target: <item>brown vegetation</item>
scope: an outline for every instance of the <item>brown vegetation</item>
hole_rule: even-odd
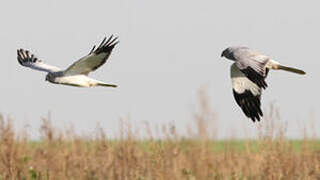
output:
[[[202,95],[199,113],[194,114],[198,129],[194,132],[190,129],[188,137],[182,137],[177,134],[174,127],[163,128],[164,138],[160,139],[152,137],[150,127],[145,131],[150,137],[143,139],[135,136],[129,123],[124,123],[125,127],[121,131],[121,136],[116,139],[108,139],[101,129],[96,137],[81,137],[69,131],[62,133],[57,131],[48,120],[44,119],[41,129],[42,137],[40,141],[30,141],[24,133],[15,134],[10,120],[0,117],[0,179],[94,179],[145,180],[149,179],[170,180],[184,179],[188,180],[197,179],[203,180],[208,179],[320,179],[320,153],[315,147],[319,142],[311,139],[301,140],[302,145],[298,148],[284,136],[285,127],[275,128],[271,119],[277,119],[277,111],[271,108],[269,114],[265,120],[271,122],[261,132],[258,140],[228,141],[219,141],[214,139],[215,135],[208,128],[210,123],[215,123],[215,114],[211,112],[206,96]],[[238,147],[239,142],[242,147]]]

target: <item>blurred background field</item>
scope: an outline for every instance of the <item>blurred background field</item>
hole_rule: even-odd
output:
[[[212,110],[204,92],[199,95],[199,111],[195,112],[192,127],[187,127],[186,134],[179,134],[174,125],[163,125],[157,133],[147,122],[144,129],[137,129],[131,124],[129,119],[121,119],[121,125],[116,136],[110,137],[98,125],[94,134],[80,135],[75,133],[73,129],[60,130],[54,126],[54,121],[49,118],[42,118],[42,124],[40,128],[41,138],[36,140],[29,138],[28,131],[22,129],[17,131],[14,127],[14,121],[6,117],[0,117],[0,179],[129,179],[143,180],[148,179],[270,179],[320,179],[320,143],[315,134],[303,132],[304,136],[297,140],[286,138],[286,125],[276,126],[274,122],[279,120],[279,113],[277,108],[270,106],[265,113],[264,126],[258,124],[257,139],[240,139],[236,137],[224,140],[216,138],[215,125],[219,121],[216,115]]]

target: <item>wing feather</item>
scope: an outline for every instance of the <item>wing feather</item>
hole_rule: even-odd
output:
[[[31,68],[36,70],[48,72],[56,72],[61,70],[61,69],[55,66],[49,65],[45,63],[41,60],[39,60],[36,56],[32,54],[28,51],[23,49],[18,49],[17,52],[17,58],[19,63],[23,66]]]
[[[93,71],[97,69],[105,63],[109,57],[112,51],[115,46],[119,42],[117,37],[114,38],[113,35],[108,38],[108,41],[105,37],[98,47],[94,46],[93,47],[88,55],[82,58],[74,63],[65,70],[64,74],[67,75],[83,74],[87,75],[88,73]]]
[[[254,69],[249,66],[247,68],[243,69],[241,69],[241,72],[244,73],[245,76],[257,85],[262,88],[265,89],[268,87],[267,83],[265,81],[265,77],[261,75],[262,74],[256,72]]]
[[[261,109],[261,102],[260,102],[262,90],[259,86],[247,78],[245,74],[241,72],[239,68],[237,66],[235,62],[231,67],[231,77],[232,81],[233,93],[235,99],[237,103],[248,118],[252,119],[253,122],[258,121],[260,121],[260,119],[263,115],[263,113]]]
[[[268,71],[266,67],[267,62],[271,59],[269,57],[262,54],[253,50],[247,48],[245,49],[240,49],[234,53],[234,56],[236,60],[236,64],[241,71],[247,77],[253,82],[259,86],[259,87],[264,89],[267,88],[267,84],[265,81]]]

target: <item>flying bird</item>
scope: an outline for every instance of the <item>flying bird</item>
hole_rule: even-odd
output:
[[[238,47],[230,47],[226,49],[222,52],[221,57],[224,57],[230,60],[235,61],[231,66],[231,77],[232,81],[233,93],[235,99],[237,103],[241,108],[245,115],[253,121],[260,121],[260,118],[264,115],[261,109],[261,105],[260,98],[261,100],[262,89],[266,89],[268,85],[265,80],[267,76],[270,69],[277,70],[283,70],[303,75],[306,74],[303,70],[285,66],[267,56],[260,53],[247,47],[236,46]]]
[[[117,85],[104,83],[104,82],[91,78],[87,75],[91,72],[94,71],[104,64],[107,60],[116,44],[118,44],[117,37],[114,38],[112,34],[108,39],[105,37],[98,47],[94,46],[89,53],[89,54],[83,57],[64,70],[52,65],[47,64],[28,51],[23,49],[17,49],[17,58],[19,63],[23,66],[33,69],[41,71],[47,72],[46,80],[52,83],[59,84],[81,87],[92,87],[96,86],[117,87]]]

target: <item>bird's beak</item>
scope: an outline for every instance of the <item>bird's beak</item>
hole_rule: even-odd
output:
[[[224,53],[223,54],[222,52],[221,57],[224,57]]]

